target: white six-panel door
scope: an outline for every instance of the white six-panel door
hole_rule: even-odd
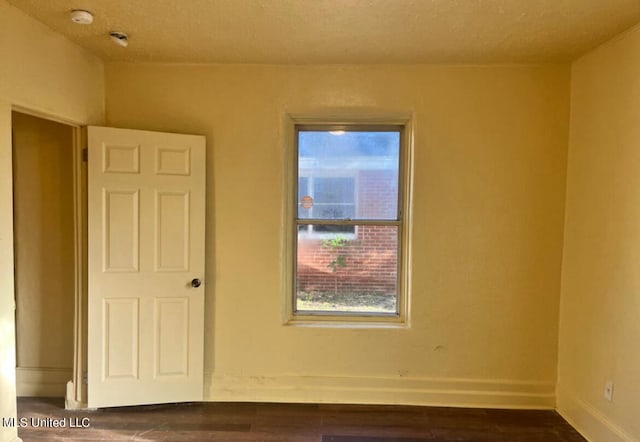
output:
[[[202,400],[203,390],[205,175],[205,138],[201,136],[172,134],[101,127],[88,127],[88,406],[92,408],[115,406]]]

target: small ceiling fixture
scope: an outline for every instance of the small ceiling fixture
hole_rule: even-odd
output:
[[[128,41],[128,36],[126,33],[118,31],[113,31],[111,32],[110,33],[110,37],[113,42],[122,47],[127,47],[129,42]]]
[[[77,24],[88,25],[93,23],[93,14],[86,10],[81,10],[77,9],[70,12],[71,20]]]

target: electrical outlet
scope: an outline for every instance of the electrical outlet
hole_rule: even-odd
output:
[[[614,386],[613,381],[608,381],[606,382],[604,392],[604,397],[607,401],[611,402],[613,397],[613,390]]]

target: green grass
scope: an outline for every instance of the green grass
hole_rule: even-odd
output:
[[[374,293],[342,293],[320,292],[298,292],[297,296],[297,311],[345,312],[386,313],[396,313],[396,298],[394,294]]]

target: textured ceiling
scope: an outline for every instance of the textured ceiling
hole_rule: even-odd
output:
[[[161,62],[214,63],[526,63],[568,61],[640,22],[640,0],[126,0],[7,0],[13,5],[106,60]],[[69,18],[70,9],[87,9],[94,13],[95,20],[92,26],[74,25]],[[107,35],[111,29],[130,33],[130,45],[126,50],[111,43]]]

